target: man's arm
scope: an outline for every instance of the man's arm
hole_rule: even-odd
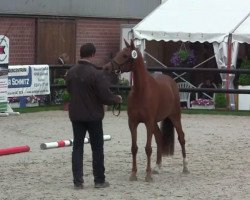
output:
[[[122,97],[119,95],[115,95],[111,92],[110,88],[110,84],[107,79],[103,71],[99,71],[99,73],[97,73],[96,79],[96,83],[97,95],[104,105],[110,105],[123,102],[122,101]]]

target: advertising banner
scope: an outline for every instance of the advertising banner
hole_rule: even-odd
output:
[[[9,68],[8,79],[8,97],[33,96],[31,95],[45,95],[50,94],[50,87],[49,70],[49,66],[47,65],[19,65],[11,66],[10,64]]]
[[[8,95],[7,97],[8,83],[8,72],[9,54],[9,40],[6,36],[2,35],[0,35],[0,112],[4,112],[7,111]]]

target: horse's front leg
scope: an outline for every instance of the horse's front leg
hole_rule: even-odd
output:
[[[147,182],[151,182],[153,181],[152,174],[151,162],[152,148],[151,143],[152,145],[152,139],[154,127],[152,124],[146,124],[147,132],[147,140],[145,150],[147,157],[147,162],[146,175],[145,179]]]
[[[155,129],[153,133],[154,133],[155,137],[155,139],[157,146],[157,154],[156,165],[154,169],[153,168],[153,173],[155,174],[159,174],[161,170],[162,164],[162,138],[161,129],[160,131],[158,124],[157,126],[157,122],[155,125]]]
[[[131,132],[132,146],[131,144],[132,160],[132,170],[131,175],[129,179],[131,181],[137,181],[137,163],[136,158],[138,150],[137,141],[137,128],[139,123],[138,123],[134,121],[129,119],[129,128]]]

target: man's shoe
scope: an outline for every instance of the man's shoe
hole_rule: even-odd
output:
[[[84,188],[82,183],[78,184],[74,184],[74,189],[79,190]]]
[[[109,182],[106,181],[102,183],[95,183],[95,188],[105,188],[110,186]]]

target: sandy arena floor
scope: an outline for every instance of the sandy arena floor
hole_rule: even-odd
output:
[[[64,139],[72,139],[72,131],[67,112],[63,111],[50,111],[46,112],[22,114],[18,116],[0,117],[0,148],[24,145],[30,145],[31,152],[1,156],[0,161],[0,200],[58,200],[101,200],[146,200],[150,199],[173,200],[196,200],[200,199],[217,200],[246,200],[250,198],[250,117],[203,115],[183,115],[182,120],[184,130],[186,134],[186,145],[190,174],[186,175],[182,174],[182,161],[180,145],[176,142],[176,148],[175,155],[170,158],[163,158],[163,172],[159,175],[154,175],[154,182],[150,183],[145,182],[146,156],[144,150],[146,138],[144,125],[140,125],[138,131],[138,182],[132,182],[128,181],[131,169],[130,134],[127,123],[127,115],[123,111],[119,117],[113,116],[111,112],[107,112],[104,121],[104,133],[112,136],[111,141],[105,141],[105,160],[107,180],[111,183],[111,187],[104,189],[94,189],[91,162],[91,152],[89,144],[85,145],[84,169],[85,173],[85,189],[78,191],[74,190],[72,184],[71,161],[71,153],[72,147],[68,147],[45,150],[40,150],[40,144],[44,142],[52,142]],[[155,163],[156,155],[155,143],[153,143],[153,149],[152,162]]]

